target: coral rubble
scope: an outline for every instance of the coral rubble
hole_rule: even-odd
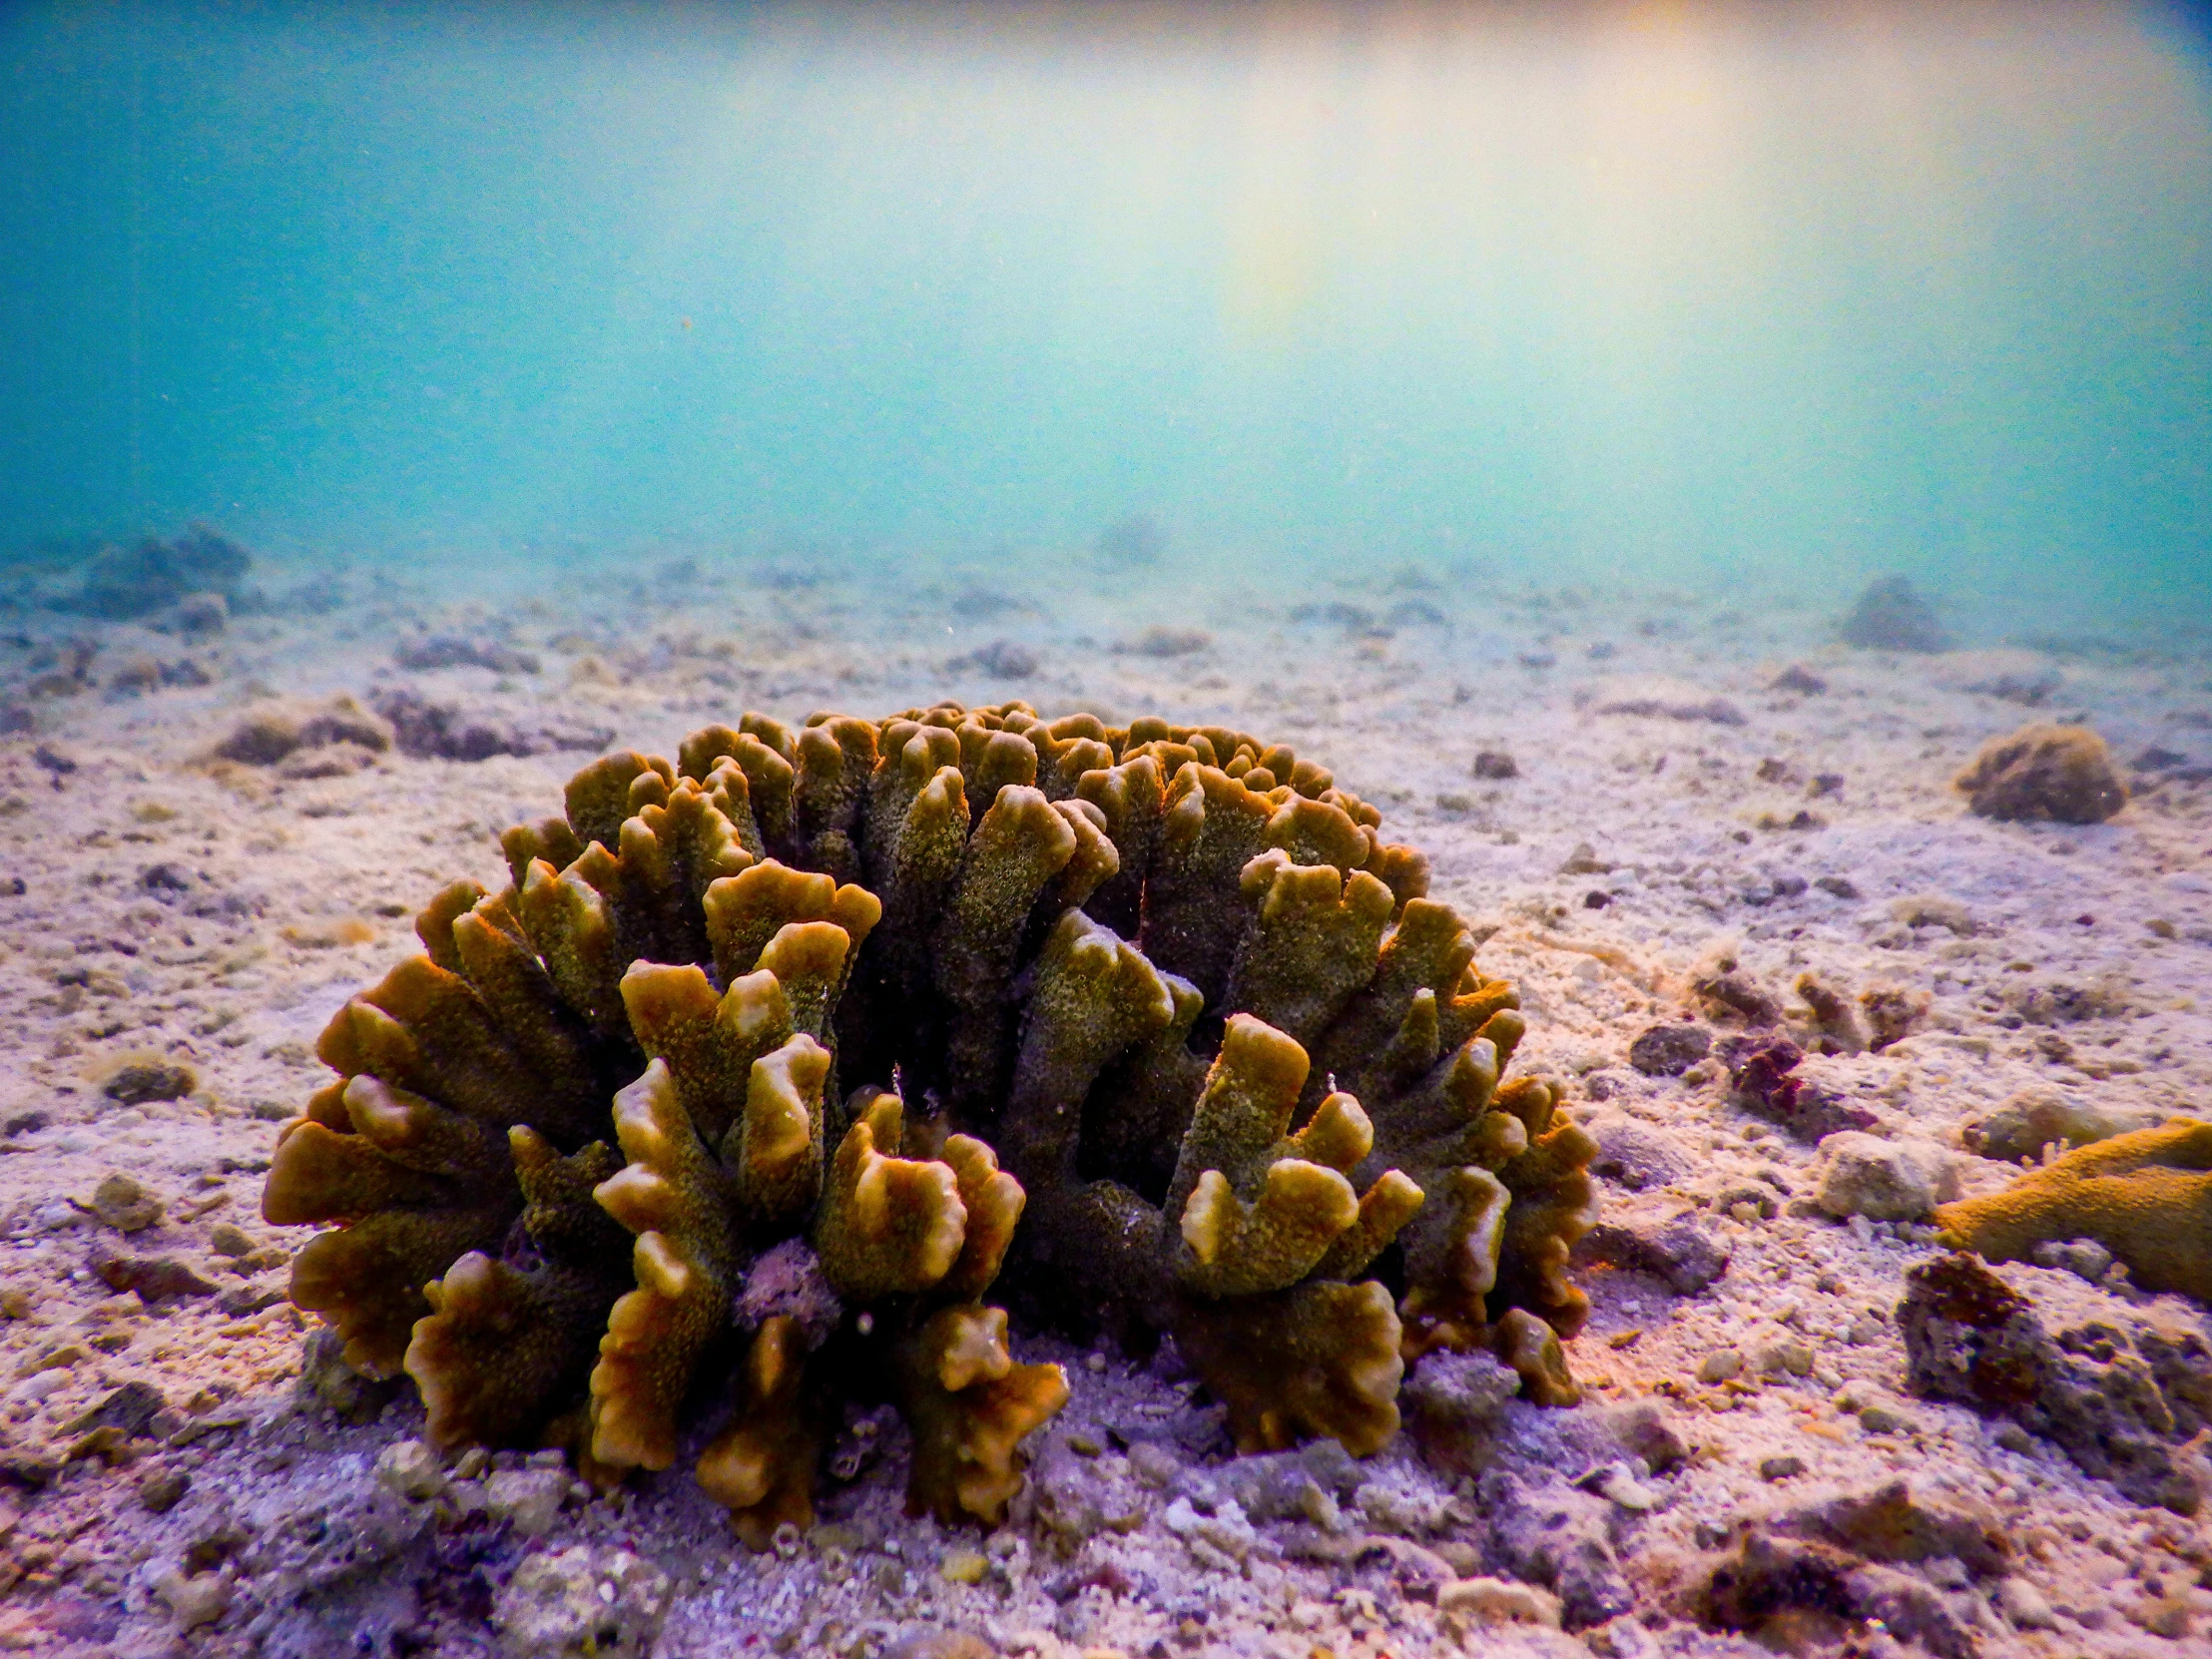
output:
[[[1986,743],[1953,783],[1976,816],[1997,820],[2089,825],[2107,821],[2127,803],[2127,793],[2098,734],[2083,727],[2036,723]]]
[[[2020,1177],[2002,1192],[1948,1204],[1936,1211],[1946,1242],[1995,1262],[2028,1260],[2038,1244],[2092,1239],[2125,1264],[2134,1283],[2147,1291],[2176,1291],[2212,1307],[2212,1122],[2184,1118],[2091,1141]]]
[[[440,1442],[569,1443],[597,1477],[669,1465],[701,1378],[729,1375],[736,1416],[699,1459],[698,1475],[756,1547],[811,1516],[816,1466],[845,1397],[888,1395],[914,1430],[910,1507],[995,1523],[1022,1480],[1021,1440],[1067,1397],[1058,1368],[1014,1363],[1004,1313],[980,1300],[1001,1274],[1015,1304],[1076,1333],[1106,1327],[1139,1348],[1170,1332],[1222,1400],[1247,1451],[1328,1435],[1363,1453],[1391,1437],[1404,1365],[1432,1349],[1491,1351],[1539,1404],[1578,1398],[1561,1347],[1587,1311],[1566,1263],[1595,1218],[1591,1141],[1539,1080],[1500,1081],[1523,1029],[1512,987],[1476,973],[1472,932],[1426,895],[1426,861],[1380,836],[1380,815],[1292,751],[1222,729],[1041,719],[1018,705],[917,710],[880,722],[820,715],[798,730],[756,715],[687,738],[676,761],[616,753],[571,780],[564,816],[506,833],[510,887],[448,886],[416,922],[425,949],[337,1013],[318,1049],[338,1075],[281,1134],[264,1199],[271,1222],[334,1224],[298,1253],[292,1300],[333,1323],[356,1370],[415,1378]]]
[[[2030,1268],[2011,1268],[2002,1276],[1970,1254],[1952,1253],[1912,1268],[1898,1316],[1914,1390],[1928,1397],[1959,1400],[1987,1413],[2006,1415],[2062,1447],[2077,1465],[2141,1502],[2192,1515],[2202,1504],[2208,1481],[2192,1440],[2212,1424],[2212,1340],[2201,1317],[2189,1318],[2184,1304],[2163,1298],[2137,1309],[2066,1274]]]

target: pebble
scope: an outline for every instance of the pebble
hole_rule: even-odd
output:
[[[397,1495],[412,1501],[424,1501],[436,1498],[444,1492],[448,1482],[435,1451],[422,1440],[409,1438],[387,1445],[377,1456],[374,1473],[379,1483]]]
[[[520,1536],[538,1538],[553,1530],[570,1482],[559,1470],[527,1469],[493,1472],[485,1482],[485,1507],[494,1520],[508,1520]]]
[[[1710,1052],[1712,1039],[1706,1028],[1694,1025],[1656,1025],[1645,1030],[1630,1044],[1629,1061],[1636,1070],[1650,1076],[1680,1076]]]
[[[229,1607],[233,1596],[233,1587],[229,1578],[219,1570],[190,1574],[172,1570],[156,1582],[157,1591],[169,1606],[182,1631],[189,1631],[218,1620]]]
[[[1772,1483],[1805,1473],[1807,1466],[1802,1458],[1793,1453],[1765,1458],[1759,1466],[1761,1476]]]
[[[240,1227],[231,1223],[220,1223],[211,1231],[210,1248],[215,1254],[228,1258],[238,1258],[252,1254],[256,1247],[254,1239]]]
[[[1873,1221],[1920,1221],[1931,1215],[1937,1204],[1957,1195],[1957,1173],[1947,1152],[1934,1142],[1920,1139],[1888,1140],[1872,1134],[1848,1130],[1829,1135],[1821,1144],[1821,1161],[1813,1197],[1821,1209],[1837,1220],[1862,1215]]]
[[[558,1552],[526,1556],[494,1603],[493,1622],[500,1632],[502,1652],[514,1659],[640,1659],[651,1650],[671,1600],[671,1582],[665,1573],[627,1550],[578,1545]]]
[[[190,1476],[181,1469],[163,1468],[149,1471],[140,1483],[139,1495],[142,1506],[152,1513],[165,1513],[180,1501],[190,1485]]]
[[[1994,1598],[1998,1610],[2015,1628],[2023,1630],[2052,1630],[2056,1628],[2055,1617],[2049,1603],[2035,1587],[2024,1579],[2016,1576],[2009,1576],[2000,1580],[1995,1589]]]
[[[120,1172],[108,1174],[96,1187],[89,1209],[102,1224],[126,1234],[143,1230],[160,1222],[164,1213],[162,1201],[132,1176]]]
[[[191,1066],[180,1063],[145,1061],[124,1065],[107,1078],[102,1086],[102,1093],[109,1099],[123,1105],[137,1105],[178,1099],[190,1094],[198,1087],[198,1076]]]
[[[1559,1597],[1538,1587],[1489,1576],[1449,1581],[1437,1590],[1438,1611],[1483,1623],[1519,1623],[1559,1628],[1562,1620]]]
[[[1738,1378],[1744,1369],[1743,1355],[1735,1348],[1721,1348],[1710,1353],[1700,1365],[1697,1375],[1699,1381],[1708,1383],[1718,1383]]]
[[[948,1551],[942,1558],[939,1565],[940,1576],[950,1583],[972,1585],[980,1582],[988,1567],[988,1560],[979,1550],[964,1548]]]

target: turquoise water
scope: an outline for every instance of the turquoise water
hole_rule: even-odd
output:
[[[1083,548],[1120,516],[1150,514],[1174,556],[1338,572],[1410,560],[1531,580],[1846,587],[1905,570],[1986,627],[2201,627],[2212,614],[2212,82],[2204,32],[2185,13],[2151,6],[768,8],[722,11],[15,4],[0,13],[0,548],[213,521],[253,542],[412,560],[670,540],[888,560]]]

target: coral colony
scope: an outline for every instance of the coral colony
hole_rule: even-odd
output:
[[[1556,1113],[1551,1085],[1502,1079],[1523,1026],[1512,986],[1478,974],[1468,926],[1426,893],[1426,859],[1380,836],[1380,814],[1288,749],[1222,729],[1040,718],[1022,704],[922,709],[879,722],[820,715],[796,731],[757,715],[692,734],[675,764],[625,751],[586,767],[566,788],[566,816],[503,836],[513,884],[496,894],[462,881],[435,896],[415,924],[425,947],[334,1016],[318,1053],[338,1074],[282,1132],[264,1195],[271,1222],[332,1225],[297,1254],[291,1299],[334,1324],[357,1371],[414,1378],[438,1443],[563,1444],[598,1482],[673,1463],[688,1398],[728,1392],[736,1414],[696,1467],[753,1547],[811,1518],[817,1463],[844,1400],[890,1393],[914,1433],[908,1507],[995,1525],[1022,1481],[1022,1440],[1068,1398],[1059,1367],[1015,1362],[993,1286],[1039,1325],[1143,1348],[1171,1334],[1251,1452],[1325,1436],[1366,1454],[1392,1437],[1405,1362],[1433,1349],[1494,1353],[1539,1404],[1579,1399],[1562,1352],[1588,1305],[1565,1275],[1570,1248],[1595,1222],[1591,1137]]]

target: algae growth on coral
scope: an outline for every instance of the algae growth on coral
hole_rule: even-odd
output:
[[[415,1378],[439,1442],[567,1443],[598,1479],[673,1463],[691,1402],[722,1392],[736,1410],[697,1468],[751,1544],[811,1517],[817,1460],[846,1398],[889,1392],[914,1434],[909,1507],[995,1523],[1021,1482],[1021,1440],[1067,1398],[1058,1367],[1015,1363],[1003,1311],[981,1300],[999,1279],[1023,1315],[1077,1336],[1105,1329],[1139,1351],[1170,1333],[1221,1400],[1242,1450],[1329,1436],[1366,1453],[1394,1433],[1403,1366],[1433,1348],[1489,1348],[1547,1404],[1578,1397],[1560,1348],[1587,1308],[1564,1268],[1595,1214],[1591,1143],[1538,1080],[1500,1081],[1524,1028],[1511,987],[1476,972],[1471,931],[1426,895],[1426,860],[1381,837],[1379,814],[1287,749],[1221,729],[1039,717],[1021,704],[918,710],[880,722],[821,715],[796,731],[758,715],[687,738],[676,762],[622,752],[569,783],[565,816],[506,833],[510,887],[448,886],[417,919],[424,948],[332,1018],[318,1051],[338,1075],[281,1134],[264,1198],[272,1222],[330,1224],[296,1258],[292,1300],[334,1324],[356,1369]]]

